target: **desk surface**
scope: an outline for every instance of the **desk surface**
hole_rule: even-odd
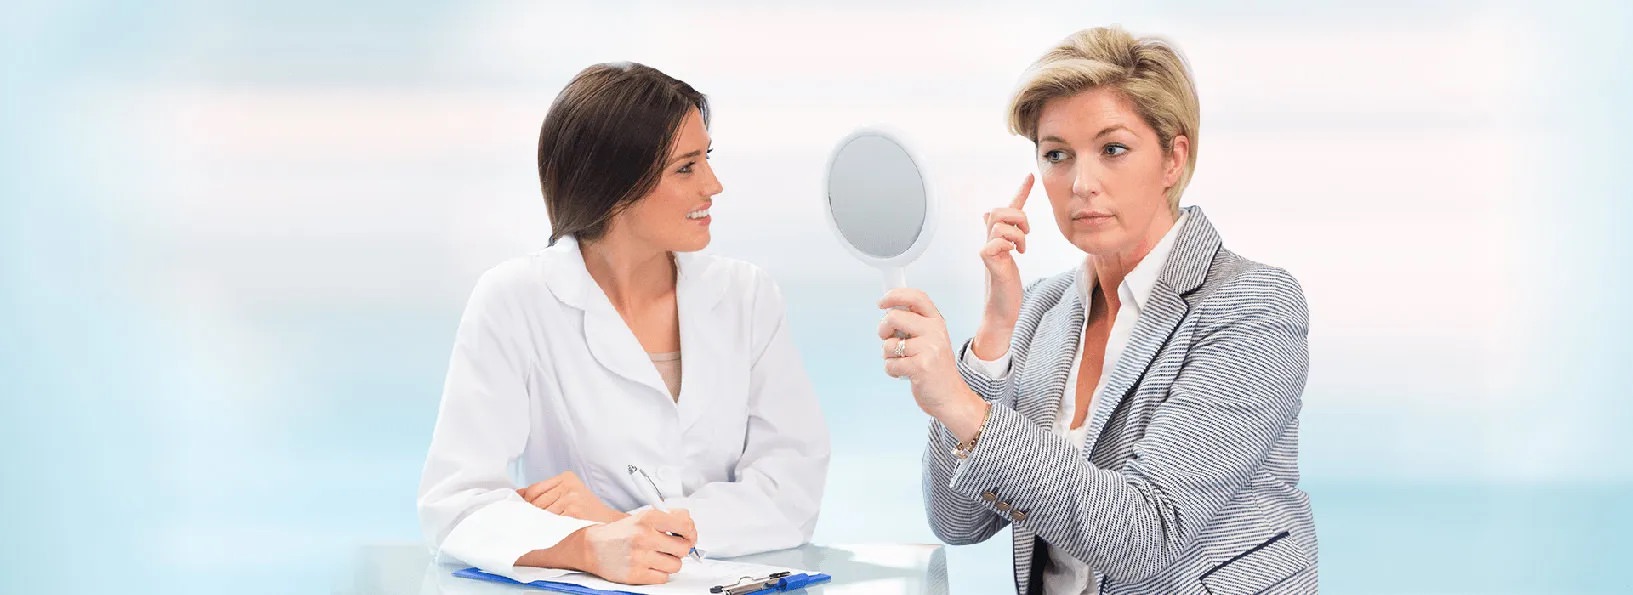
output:
[[[948,595],[945,555],[941,545],[901,544],[867,544],[827,546],[811,545],[739,558],[741,560],[824,572],[834,576],[834,582],[799,592],[819,595]],[[357,552],[348,581],[339,592],[344,595],[480,595],[538,593],[542,591],[453,577],[451,573],[462,566],[434,564],[427,548],[419,544],[381,544],[361,547]]]

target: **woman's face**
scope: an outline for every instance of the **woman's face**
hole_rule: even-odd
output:
[[[711,218],[709,212],[713,196],[724,190],[708,163],[711,141],[699,111],[693,108],[677,130],[677,138],[663,165],[661,177],[651,192],[636,201],[616,217],[610,226],[664,251],[687,252],[701,250],[709,244]]]
[[[1144,255],[1175,222],[1164,192],[1179,180],[1190,143],[1184,136],[1175,138],[1172,151],[1164,151],[1157,135],[1118,90],[1101,87],[1046,102],[1040,111],[1036,152],[1041,178],[1060,231],[1073,245],[1095,256]]]

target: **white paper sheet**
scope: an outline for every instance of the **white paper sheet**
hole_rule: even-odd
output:
[[[589,574],[556,570],[529,568],[516,568],[514,573],[497,573],[522,582],[530,582],[536,580],[575,584],[599,590],[622,591],[647,595],[707,595],[711,588],[718,585],[736,585],[743,577],[762,578],[776,572],[788,572],[792,574],[801,574],[807,572],[791,568],[725,560],[699,560],[685,558],[680,572],[671,575],[668,583],[657,585],[627,585],[610,582]]]

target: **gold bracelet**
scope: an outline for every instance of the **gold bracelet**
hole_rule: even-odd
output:
[[[961,460],[966,459],[971,455],[984,429],[985,425],[990,418],[993,405],[988,404],[982,421],[975,434],[967,441],[956,444],[952,452],[955,457]]]

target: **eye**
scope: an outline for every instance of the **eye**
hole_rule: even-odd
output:
[[[1065,150],[1055,149],[1046,152],[1043,154],[1043,158],[1050,163],[1058,163],[1067,158]]]
[[[692,169],[696,162],[688,162],[676,170],[677,173],[683,174],[687,174],[692,173]]]
[[[1103,154],[1110,157],[1119,156],[1129,151],[1129,150],[1126,146],[1119,143],[1108,143],[1103,149]]]

